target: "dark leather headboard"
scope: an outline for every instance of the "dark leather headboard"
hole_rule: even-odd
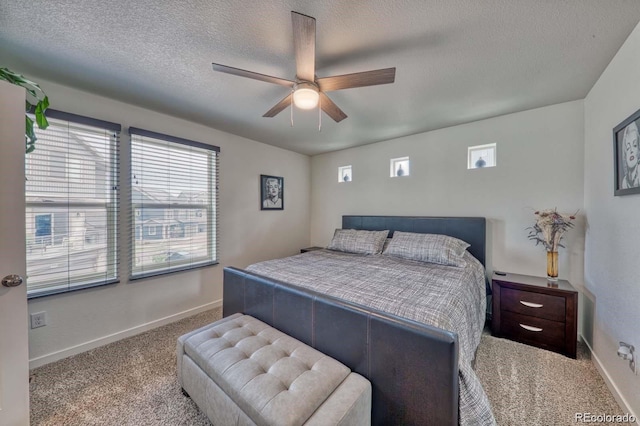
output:
[[[390,236],[396,231],[422,233],[427,233],[448,235],[465,241],[471,245],[467,250],[486,267],[486,219],[481,217],[441,217],[399,216],[363,216],[347,215],[342,217],[342,229],[376,230],[390,230]]]

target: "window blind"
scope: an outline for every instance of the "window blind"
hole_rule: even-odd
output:
[[[218,263],[217,237],[218,223],[218,167],[219,147],[136,128],[128,128],[131,136],[130,211],[130,242],[129,246],[131,279],[136,279],[204,266]]]
[[[45,130],[35,129],[37,139],[36,149],[25,156],[26,188],[27,293],[30,298],[116,282],[118,278],[118,244],[117,239],[119,210],[118,201],[118,165],[120,125],[54,110],[48,110],[47,115],[50,126]]]

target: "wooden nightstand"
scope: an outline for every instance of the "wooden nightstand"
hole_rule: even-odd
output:
[[[492,335],[499,337],[503,337],[516,341],[560,353],[576,359],[577,325],[578,293],[567,280],[549,281],[545,278],[514,274],[498,275],[494,273],[492,279],[493,302],[492,307]]]
[[[311,247],[309,247],[300,249],[300,253],[305,253],[311,251],[320,250],[324,249],[323,247],[313,246]]]

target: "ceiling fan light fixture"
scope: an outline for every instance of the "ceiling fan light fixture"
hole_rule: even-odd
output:
[[[324,112],[337,123],[347,118],[346,114],[327,96],[326,92],[361,87],[393,83],[395,79],[395,68],[390,68],[319,78],[315,75],[316,67],[315,59],[316,47],[316,20],[312,17],[291,11],[294,48],[296,67],[296,81],[271,76],[215,63],[212,63],[213,70],[216,71],[287,87],[291,92],[265,113],[262,117],[274,117],[288,107],[292,108],[291,112],[293,118],[293,106],[306,110],[314,109],[319,106],[318,113],[320,118]]]
[[[299,83],[294,86],[293,99],[294,104],[301,109],[307,110],[315,108],[318,104],[319,100],[319,95],[318,88],[312,83],[305,82],[303,83]]]

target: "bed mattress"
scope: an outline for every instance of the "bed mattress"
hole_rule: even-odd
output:
[[[486,308],[485,273],[482,264],[466,251],[464,257],[466,267],[454,267],[408,260],[384,255],[362,255],[326,250],[317,250],[294,256],[257,263],[249,266],[247,271],[389,313],[456,333],[458,337],[459,353],[460,424],[467,425],[477,424],[488,425],[495,423],[487,397],[472,367],[476,349],[479,343],[484,325]]]

